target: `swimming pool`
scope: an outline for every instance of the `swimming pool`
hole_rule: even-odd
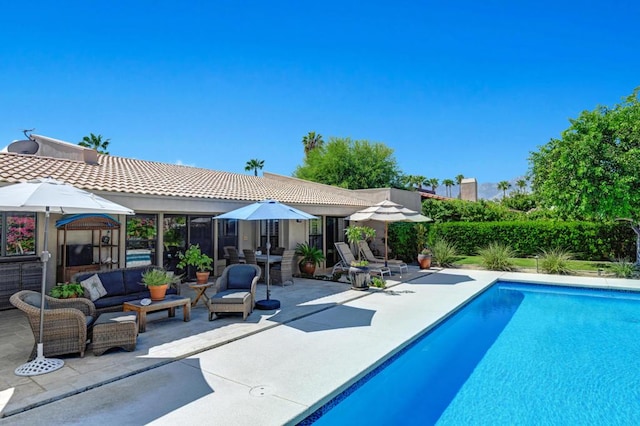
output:
[[[437,424],[446,425],[481,424],[637,424],[640,412],[640,293],[498,282],[446,321],[385,363],[345,392],[304,420],[301,424]]]

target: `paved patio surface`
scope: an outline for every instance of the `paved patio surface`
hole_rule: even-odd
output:
[[[27,378],[15,376],[12,371],[27,360],[34,339],[19,311],[0,311],[0,409],[6,417],[0,420],[1,424],[173,424],[188,421],[192,424],[295,424],[385,359],[499,278],[514,280],[640,289],[639,281],[462,270],[446,270],[428,273],[412,269],[400,282],[396,274],[387,290],[354,291],[347,284],[299,279],[294,286],[273,287],[272,297],[283,302],[279,311],[256,311],[244,322],[238,316],[229,316],[209,322],[206,309],[200,305],[192,310],[192,321],[183,323],[180,312],[169,320],[164,312],[150,315],[146,333],[140,334],[135,352],[112,350],[97,358],[90,352],[84,357],[65,357],[65,366],[56,372]],[[258,286],[258,299],[264,296],[265,286]],[[160,401],[151,408],[155,397]]]

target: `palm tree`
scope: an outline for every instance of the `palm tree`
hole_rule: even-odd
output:
[[[500,181],[497,185],[497,189],[503,191],[503,199],[506,198],[506,191],[512,186],[509,181]]]
[[[304,136],[302,140],[304,146],[304,150],[306,156],[309,152],[314,149],[323,146],[324,142],[321,135],[316,133],[313,131],[308,133],[308,135]]]
[[[428,185],[432,187],[431,188],[434,194],[435,194],[437,188],[439,184],[439,179],[435,178],[431,178],[429,179],[428,180]]]
[[[455,177],[455,180],[458,186],[461,186],[461,183],[464,178],[465,177],[461,174],[460,174]],[[458,198],[461,198],[461,187],[458,194]]]
[[[264,160],[252,159],[248,161],[247,162],[245,166],[245,171],[249,171],[254,170],[254,175],[256,176],[258,175],[257,171],[259,170],[257,169],[262,169],[264,166]]]
[[[451,189],[455,184],[454,180],[450,179],[443,179],[442,183],[446,188],[446,193],[448,197],[451,197]]]
[[[525,189],[527,185],[527,179],[525,178],[521,178],[516,181],[516,186],[519,188],[520,192],[524,194],[526,192]]]
[[[95,135],[91,132],[89,136],[84,136],[82,140],[78,144],[78,145],[89,148],[94,149],[101,154],[109,155],[107,148],[110,142],[110,139],[105,139],[103,140],[101,135]]]

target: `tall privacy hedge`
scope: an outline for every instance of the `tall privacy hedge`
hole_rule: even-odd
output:
[[[491,242],[500,242],[508,245],[516,251],[519,257],[534,256],[544,250],[558,247],[572,252],[576,259],[589,260],[609,260],[625,257],[635,261],[635,244],[636,236],[632,229],[625,222],[604,223],[582,222],[527,221],[517,221],[513,222],[455,222],[437,223],[430,226],[429,239],[443,238],[455,244],[460,255],[476,255],[479,247],[485,247]]]

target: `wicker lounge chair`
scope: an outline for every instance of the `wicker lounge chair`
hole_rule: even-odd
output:
[[[284,287],[285,283],[289,283],[294,284],[293,275],[293,267],[295,254],[295,250],[284,250],[282,256],[282,261],[280,264],[273,266],[270,270],[270,275],[272,282],[280,284]]]
[[[348,271],[351,263],[357,261],[354,256],[349,247],[346,243],[342,242],[336,242],[335,245],[336,249],[339,254],[341,261],[333,267],[332,274],[339,270],[344,271]],[[383,277],[385,273],[386,274],[391,275],[391,272],[389,268],[383,264],[370,262],[367,266],[370,272],[377,274]]]
[[[92,326],[97,316],[94,304],[88,299],[83,298],[65,299],[58,299],[45,295],[45,302],[43,336],[44,357],[73,353],[79,353],[82,358],[85,352],[87,340]],[[29,359],[34,359],[37,353],[37,344],[40,339],[40,312],[41,294],[30,290],[23,290],[12,295],[9,302],[27,315],[35,340],[34,346]]]
[[[358,246],[362,257],[364,257],[367,261],[375,263],[380,263],[384,264],[385,260],[383,258],[379,258],[375,257],[368,244],[365,240],[358,241]],[[408,265],[401,260],[393,259],[387,259],[387,266],[390,268],[397,268],[401,276],[403,269],[408,272]]]
[[[243,321],[252,312],[255,302],[255,295],[257,283],[261,273],[261,268],[256,265],[246,264],[236,264],[226,267],[216,283],[217,293],[212,296],[208,302],[209,316],[209,321],[213,320],[215,314],[237,312],[243,314]]]

